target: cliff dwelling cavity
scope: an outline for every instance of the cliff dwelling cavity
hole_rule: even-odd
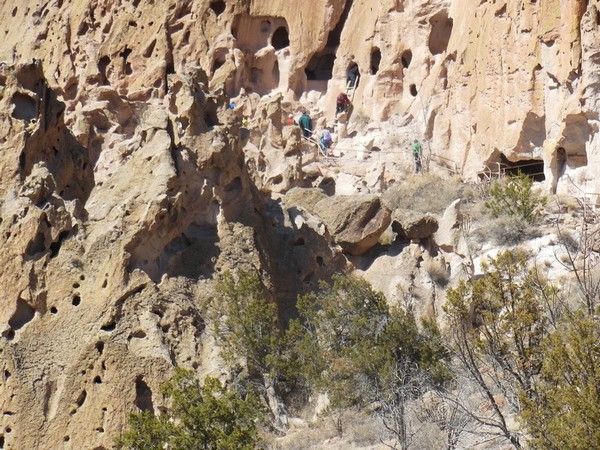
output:
[[[540,182],[545,180],[544,169],[544,162],[540,159],[532,159],[513,161],[508,160],[504,154],[498,152],[493,155],[493,157],[488,160],[487,165],[492,173],[498,173],[498,170],[505,175],[515,175],[520,172],[532,178],[536,181]]]
[[[275,31],[271,39],[271,44],[276,50],[280,50],[289,46],[290,44],[289,34],[287,28],[283,26],[279,26]]]
[[[565,169],[573,169],[587,165],[587,158],[586,147],[587,143],[591,142],[594,131],[585,115],[581,114],[570,114],[564,119],[565,125],[560,142],[562,148],[564,152],[564,163]]]
[[[154,408],[152,400],[152,391],[143,379],[141,375],[136,378],[135,385],[136,394],[135,405],[142,411],[149,411],[154,415]]]
[[[336,57],[336,53],[340,43],[341,35],[354,0],[347,0],[344,5],[344,9],[337,24],[329,33],[325,48],[321,51],[314,54],[305,69],[305,73],[308,81],[308,89],[313,90],[326,91],[326,83],[322,83],[331,79],[333,75],[333,68]]]
[[[447,11],[443,10],[431,17],[429,21],[431,26],[431,30],[429,38],[429,48],[431,53],[435,55],[443,53],[446,49],[452,32],[453,24],[453,20],[448,17]]]
[[[214,12],[217,17],[221,15],[225,10],[226,9],[226,5],[225,1],[221,0],[212,0],[210,4],[210,9]]]
[[[37,117],[37,104],[35,100],[28,95],[17,92],[12,96],[12,103],[14,104],[14,108],[12,113],[12,117],[19,120],[23,120],[27,122],[31,121],[33,118]]]
[[[403,67],[405,69],[409,67],[411,63],[412,59],[412,52],[409,48],[402,53],[401,58],[401,63]]]
[[[376,47],[374,47],[371,51],[370,66],[371,74],[374,75],[378,73],[381,61],[381,57],[382,58],[380,49]]]

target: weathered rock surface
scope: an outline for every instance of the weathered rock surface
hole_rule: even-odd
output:
[[[376,195],[414,169],[407,143],[418,136],[431,170],[453,171],[473,179],[482,169],[503,170],[520,161],[532,161],[531,172],[544,172],[549,192],[587,192],[595,203],[600,192],[598,118],[600,98],[598,4],[581,0],[538,2],[415,1],[313,0],[306,2],[175,0],[59,0],[55,1],[5,0],[0,5],[0,263],[0,375],[0,436],[6,449],[107,449],[124,426],[128,411],[163,407],[159,387],[176,364],[197,369],[198,375],[223,372],[200,312],[221,270],[257,269],[277,303],[282,320],[291,314],[294,298],[334,272],[347,269],[347,258],[395,303],[422,302],[415,308],[434,314],[440,303],[435,272],[455,277],[469,266],[470,256],[465,242],[453,232],[458,220],[449,209],[433,242],[396,243],[377,258],[368,254],[392,219]],[[348,68],[356,63],[361,75],[353,98],[354,112],[340,115],[331,159],[318,158],[316,147],[301,140],[298,127],[284,125],[286,119],[308,109],[317,130],[333,125],[335,98],[345,86]],[[394,229],[405,239],[427,239],[438,230],[434,217],[409,217],[395,210]],[[322,190],[292,189],[321,185]]]

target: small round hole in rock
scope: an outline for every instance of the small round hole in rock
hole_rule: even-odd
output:
[[[81,302],[81,297],[79,295],[75,295],[72,299],[72,305],[75,306],[79,306],[79,305]]]
[[[50,313],[52,314],[56,314],[58,312],[57,308],[53,306],[53,307],[50,308]]]

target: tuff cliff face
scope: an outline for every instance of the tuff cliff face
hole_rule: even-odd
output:
[[[598,166],[598,3],[578,1],[517,2],[317,0],[307,2],[135,0],[5,0],[0,7],[0,259],[1,325],[0,420],[2,449],[110,448],[132,408],[155,409],[161,406],[159,387],[175,364],[219,374],[218,356],[205,331],[202,308],[211,293],[214,275],[226,269],[258,268],[285,318],[295,297],[335,271],[362,267],[356,259],[374,245],[392,220],[389,207],[371,196],[338,201],[290,190],[295,187],[320,187],[323,192],[378,194],[408,168],[400,155],[408,139],[418,135],[444,163],[469,178],[497,162],[535,160],[545,174],[548,190],[567,191],[576,185],[589,192],[599,192],[594,172]],[[333,123],[336,97],[355,63],[361,75],[354,97],[354,113],[377,122],[366,132],[359,151],[378,150],[381,160],[370,166],[327,167],[305,151],[297,128],[282,126],[288,114],[309,108],[317,124]],[[383,259],[371,267],[378,287],[393,297],[398,267]],[[417,260],[435,258],[416,244],[402,263],[420,279]],[[461,252],[451,258],[452,267],[464,267],[468,254]],[[340,118],[338,139],[344,143],[345,117]],[[452,236],[448,248],[461,247]]]

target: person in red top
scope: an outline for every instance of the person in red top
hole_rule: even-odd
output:
[[[338,95],[336,102],[336,114],[347,111],[348,108],[351,104],[350,100],[346,94],[346,93],[343,92]]]

